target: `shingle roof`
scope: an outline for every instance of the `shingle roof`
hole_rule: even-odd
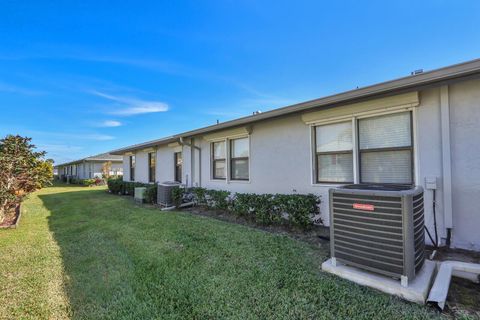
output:
[[[115,162],[116,161],[121,162],[123,159],[121,155],[114,155],[110,153],[101,153],[103,154],[99,154],[76,160],[65,163],[59,164],[54,167],[56,167],[69,165],[79,163],[85,161],[111,161]]]

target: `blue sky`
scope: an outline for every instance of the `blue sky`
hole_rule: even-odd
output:
[[[20,134],[32,137],[35,144],[59,163],[196,128],[250,114],[256,110],[267,110],[407,75],[413,70],[421,68],[428,70],[480,57],[480,1],[329,1],[98,1],[1,1],[0,9],[0,135]]]

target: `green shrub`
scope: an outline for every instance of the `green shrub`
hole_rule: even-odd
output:
[[[155,184],[149,184],[144,187],[146,187],[145,196],[145,202],[152,204],[158,203],[157,202],[157,185]]]
[[[172,189],[172,198],[175,205],[177,207],[182,203],[185,192],[185,189],[181,187],[177,186]]]
[[[96,180],[94,179],[84,179],[83,181],[82,179],[82,184],[86,186],[91,186],[96,184]]]
[[[231,198],[229,191],[205,190],[201,190],[205,195],[207,208],[227,210],[261,224],[267,225],[283,223],[302,228],[307,228],[313,224],[312,219],[319,211],[320,198],[314,194],[303,195],[295,194],[291,195],[275,194],[277,195],[267,194],[255,194],[237,193]],[[199,191],[191,190],[195,193],[199,193]]]
[[[205,193],[205,201],[208,207],[210,207],[214,209],[225,210],[229,209],[229,199],[230,193],[229,191],[213,190],[206,190]]]
[[[320,198],[313,194],[302,195],[300,194],[296,194],[294,195],[276,195],[276,201],[278,206],[282,213],[287,215],[289,223],[294,226],[302,228],[306,228],[312,225],[312,219],[319,211]]]
[[[107,180],[107,185],[110,192],[114,194],[124,194],[125,192],[125,182],[124,182],[122,177],[118,177],[116,178],[111,178]]]
[[[193,187],[195,188],[191,188],[190,190],[193,195],[193,202],[194,200],[197,204],[204,205],[206,204],[206,200],[205,197],[206,193],[206,189],[205,188],[197,187]]]

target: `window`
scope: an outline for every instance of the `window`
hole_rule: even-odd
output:
[[[317,182],[351,183],[354,181],[353,174],[353,155],[352,132],[352,121],[318,126],[315,130],[316,152]]]
[[[149,182],[155,182],[155,177],[156,173],[155,168],[156,170],[156,154],[155,152],[151,152],[149,153],[148,154],[149,173]]]
[[[225,140],[220,142],[216,142],[212,143],[212,179],[226,179],[226,149],[225,144],[226,146]]]
[[[243,138],[230,140],[230,176],[231,180],[249,180],[249,137]]]
[[[360,119],[356,120],[356,130],[353,129],[355,122],[351,121],[315,126],[315,159],[316,175],[315,179],[317,183],[367,183],[390,184],[413,184],[413,153],[412,112],[408,111]],[[354,171],[355,158],[357,160],[358,176]],[[357,146],[354,151],[354,141],[358,142]]]
[[[135,161],[136,163],[135,155],[131,155],[130,158],[130,181],[135,181]]]
[[[180,152],[175,152],[174,155],[175,172],[174,173],[175,177],[175,181],[180,182],[182,182],[182,162],[183,164],[182,157],[182,153]]]
[[[360,182],[365,183],[382,183],[413,184],[413,158],[412,129],[411,112],[398,113],[358,120],[359,153],[360,169]]]

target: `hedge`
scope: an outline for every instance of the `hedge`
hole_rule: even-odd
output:
[[[70,178],[69,181],[70,184],[80,184],[86,186],[102,185],[104,184],[104,180],[99,178],[84,179]],[[64,181],[66,182],[66,177]]]
[[[228,191],[206,189],[204,188],[191,188],[187,189],[180,187],[175,187],[172,192],[174,203],[178,206],[182,203],[192,201],[198,205],[204,206],[210,209],[220,210],[241,216],[260,224],[268,225],[273,224],[285,224],[306,229],[313,224],[313,217],[319,213],[319,208],[320,200],[319,196],[312,194],[292,194],[288,195],[280,194],[260,194],[232,193]],[[146,187],[145,199],[147,203],[156,203],[157,197],[157,185],[134,182],[123,181],[121,177],[109,179],[107,183],[110,192],[116,194],[133,196],[135,187]]]
[[[146,187],[145,198],[145,202],[153,204],[157,202],[157,184],[148,184],[144,183],[136,182],[123,181],[123,177],[118,177],[116,178],[112,178],[107,180],[107,185],[110,192],[114,194],[134,196],[134,189],[137,187]]]
[[[319,213],[320,198],[312,194],[292,194],[288,195],[280,194],[259,194],[231,193],[227,191],[212,190],[201,188],[192,188],[187,190],[183,188],[174,188],[173,195],[174,201],[177,205],[185,201],[192,200],[199,205],[207,206],[207,208],[223,210],[246,218],[265,225],[274,224],[286,224],[302,228],[307,228],[313,224],[313,217]]]

